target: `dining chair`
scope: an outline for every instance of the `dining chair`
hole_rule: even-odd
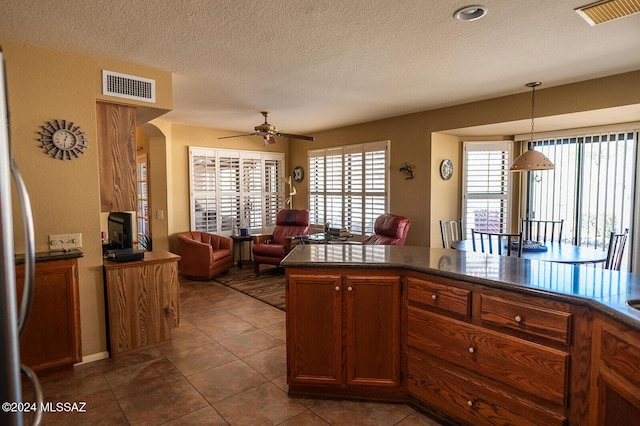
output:
[[[498,255],[502,255],[505,250],[507,256],[522,256],[522,232],[516,233],[496,233],[481,231],[477,231],[473,229],[471,230],[473,251],[477,251],[478,245],[482,253],[488,253],[493,254],[497,246],[497,251]],[[504,244],[506,247],[502,248]]]
[[[535,241],[544,243],[548,241],[551,242],[557,241],[558,243],[562,243],[562,236],[564,221],[564,219],[556,220],[538,220],[522,218],[521,221],[521,232],[522,230],[524,240]]]
[[[452,243],[463,240],[462,233],[462,223],[461,218],[457,220],[452,220],[446,221],[440,220],[440,225],[443,248],[452,248]]]
[[[623,254],[627,239],[629,230],[625,229],[624,233],[617,233],[611,232],[610,237],[609,245],[607,254],[607,258],[605,262],[604,268],[607,269],[619,271],[620,270],[623,257]]]

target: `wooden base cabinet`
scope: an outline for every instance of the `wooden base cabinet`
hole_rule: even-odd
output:
[[[104,266],[107,304],[109,349],[111,356],[117,355],[166,341],[171,340],[171,330],[179,325],[179,294],[178,263],[180,256],[164,251],[145,252],[145,260],[126,262],[105,262]]]
[[[569,392],[571,313],[563,309],[568,307],[507,292],[487,289],[438,277],[416,276],[407,278],[407,392],[415,402],[441,417],[470,424],[564,425],[567,421]]]
[[[287,315],[288,373],[289,393],[295,394],[337,395],[360,397],[397,399],[402,397],[401,362],[401,281],[399,276],[393,275],[355,274],[347,272],[340,274],[313,274],[288,270]]]
[[[599,318],[594,323],[592,385],[591,405],[595,407],[590,424],[607,426],[639,424],[640,420],[640,359],[640,333],[605,318]]]
[[[32,306],[24,331],[20,339],[20,346],[21,362],[36,371],[71,365],[82,360],[81,349],[78,273],[77,259],[66,259],[62,260],[37,262],[35,269],[35,283]],[[16,267],[17,289],[20,301],[24,280],[24,265],[19,263]]]

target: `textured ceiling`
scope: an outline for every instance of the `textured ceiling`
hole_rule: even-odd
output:
[[[640,69],[640,13],[591,28],[573,9],[592,0],[485,0],[480,3],[488,8],[488,15],[480,21],[461,22],[451,18],[456,10],[473,3],[456,0],[313,0],[219,0],[165,0],[92,0],[1,0],[0,5],[0,39],[147,65],[174,73],[174,110],[163,117],[174,122],[246,132],[262,121],[259,110],[271,110],[270,122],[286,132],[305,133],[526,91],[525,82],[543,81],[543,88]]]

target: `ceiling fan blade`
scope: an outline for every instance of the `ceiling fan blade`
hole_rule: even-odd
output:
[[[313,141],[315,140],[314,137],[302,135],[288,134],[279,132],[275,134],[278,136],[304,140]]]
[[[254,136],[259,134],[257,133],[252,133],[250,134],[244,134],[228,136],[219,137],[218,139],[222,139],[231,138],[247,136]]]

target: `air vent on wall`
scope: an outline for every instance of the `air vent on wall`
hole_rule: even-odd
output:
[[[592,26],[634,14],[640,12],[640,0],[606,0],[594,3],[575,9],[576,12]]]
[[[104,70],[102,71],[103,89],[103,95],[107,95],[112,96],[130,99],[155,103],[155,80]]]

